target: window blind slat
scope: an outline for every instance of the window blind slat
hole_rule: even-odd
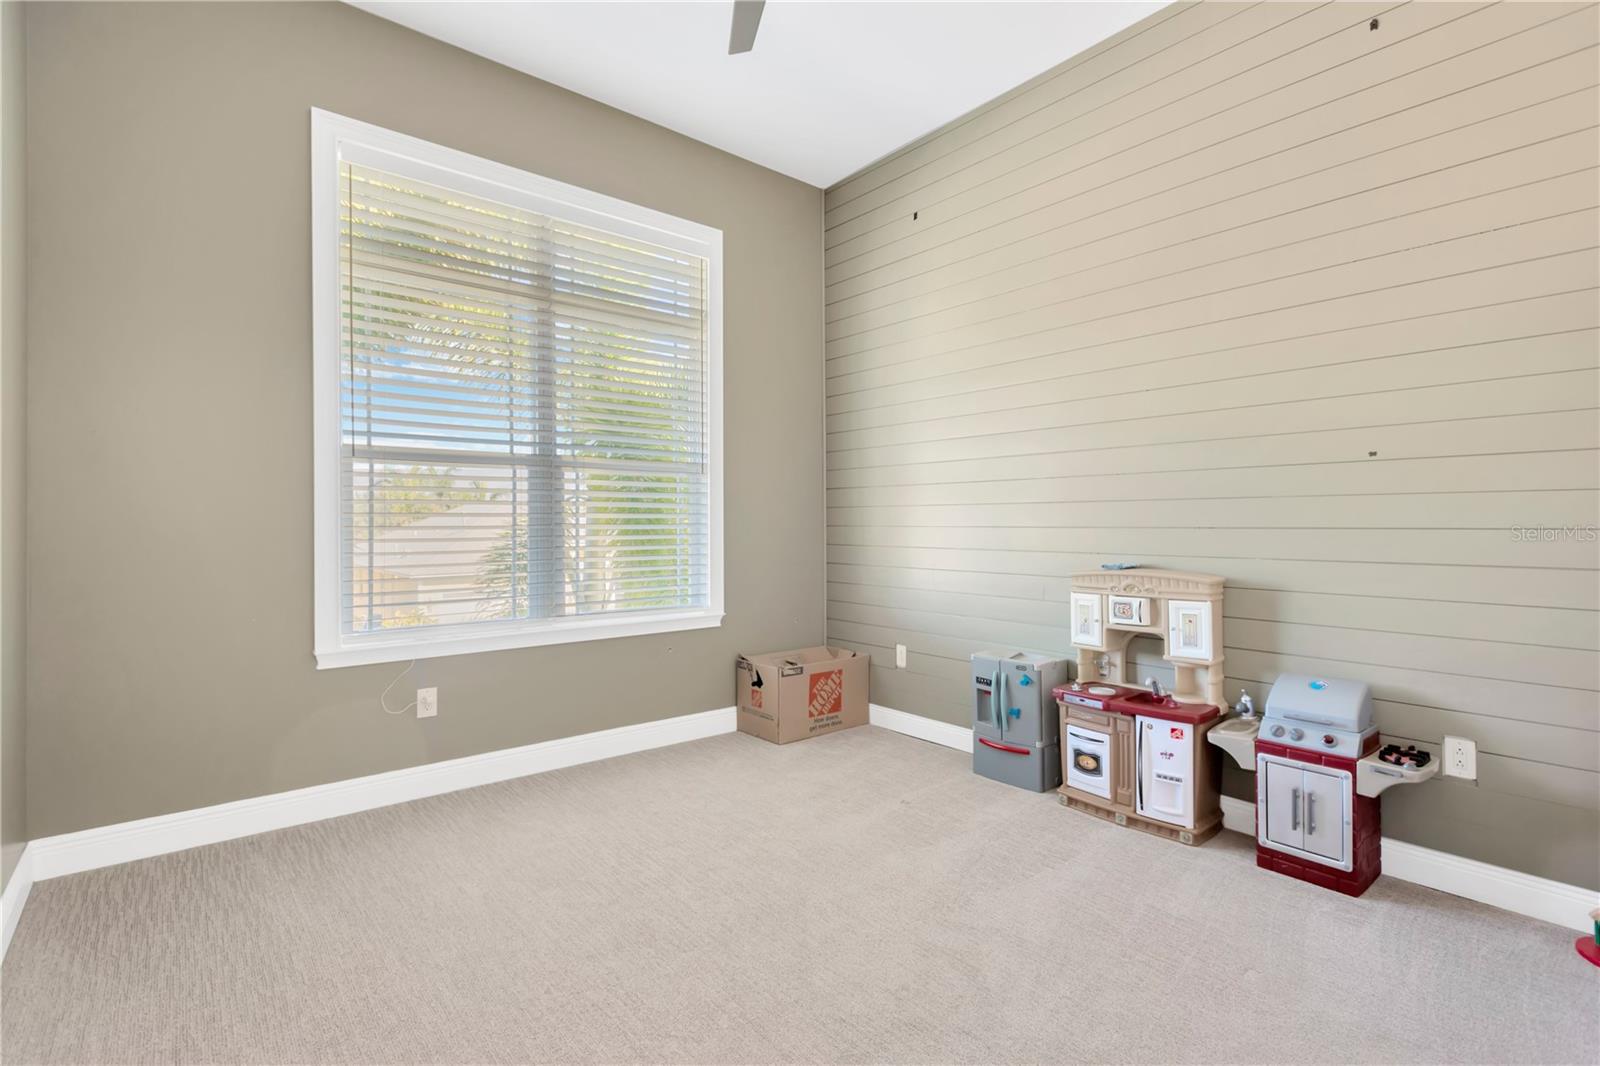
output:
[[[382,402],[386,410],[427,414],[459,412],[467,416],[480,409],[528,417],[536,410],[530,399],[496,400],[486,389],[481,397],[459,390],[436,396],[431,394],[443,390],[431,389],[410,391],[361,385],[361,394],[344,401],[347,407],[365,402],[365,396]],[[585,398],[593,410],[611,418],[646,425],[679,425],[699,428],[699,402],[687,403],[680,408],[656,411],[641,403],[630,402],[630,398],[606,393],[590,393]]]

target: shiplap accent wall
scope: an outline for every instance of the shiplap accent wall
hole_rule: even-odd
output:
[[[1479,779],[1391,790],[1383,804],[1386,835],[1588,887],[1600,887],[1600,450],[1597,7],[1547,4],[1215,4],[1174,5],[830,189],[826,196],[829,640],[872,653],[874,702],[956,723],[968,723],[967,656],[985,644],[1067,650],[1068,573],[1118,559],[1224,575],[1228,691],[1257,697],[1285,670],[1365,679],[1375,687],[1379,725],[1388,736],[1436,743],[1448,732],[1478,741]],[[1160,673],[1155,648],[1143,649],[1140,674]],[[908,668],[894,670],[894,644],[909,646]]]

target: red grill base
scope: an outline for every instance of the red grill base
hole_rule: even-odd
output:
[[[1362,895],[1381,874],[1381,807],[1378,799],[1353,793],[1356,759],[1329,755],[1257,740],[1256,752],[1347,771],[1352,775],[1352,841],[1353,867],[1349,872],[1257,845],[1257,863],[1259,867],[1354,897]],[[1374,733],[1362,753],[1364,757],[1379,747],[1378,736]],[[1264,814],[1258,810],[1258,820]]]

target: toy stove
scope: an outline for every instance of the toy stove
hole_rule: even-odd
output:
[[[1379,743],[1369,688],[1362,682],[1284,674],[1271,688],[1255,746],[1257,778],[1257,865],[1354,896],[1361,895],[1381,871],[1381,823],[1379,801],[1356,793],[1357,761],[1374,751]]]

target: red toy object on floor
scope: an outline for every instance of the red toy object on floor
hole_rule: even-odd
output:
[[[1592,937],[1579,937],[1575,942],[1575,947],[1579,955],[1595,966],[1600,967],[1600,907],[1590,911],[1590,916],[1594,923],[1594,933]]]

